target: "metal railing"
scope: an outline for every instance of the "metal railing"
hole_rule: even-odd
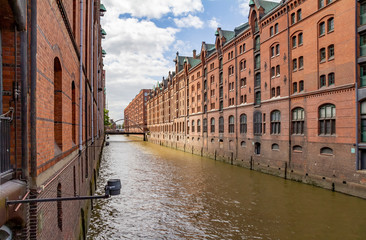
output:
[[[11,118],[5,117],[0,116],[0,174],[6,172],[11,169],[12,169],[10,162],[10,126]]]

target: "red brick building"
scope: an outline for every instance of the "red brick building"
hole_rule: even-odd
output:
[[[142,89],[135,97],[124,110],[124,128],[126,132],[146,132],[147,130],[147,112],[146,107],[150,90],[146,89]]]
[[[49,1],[33,1],[1,0],[0,19],[0,46],[1,52],[0,71],[0,132],[0,167],[0,226],[6,225],[10,228],[15,239],[70,239],[85,238],[91,206],[91,201],[75,201],[26,204],[6,206],[5,199],[11,200],[23,198],[48,198],[93,195],[96,184],[96,169],[104,139],[104,122],[103,124],[105,74],[103,68],[101,41],[106,33],[101,31],[100,16],[104,14],[105,8],[98,0],[92,1],[53,0]]]
[[[165,81],[151,91],[147,106],[148,116],[148,127],[151,132],[150,141],[172,147],[226,161],[230,163],[288,178],[359,196],[366,197],[366,105],[365,57],[366,35],[365,27],[366,1],[336,0],[289,0],[278,3],[261,0],[251,0],[248,22],[237,27],[232,32],[217,28],[214,45],[203,42],[199,55],[194,51],[192,57],[176,56],[176,69]]]

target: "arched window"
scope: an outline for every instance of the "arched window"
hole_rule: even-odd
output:
[[[221,117],[219,119],[219,133],[224,133],[224,119],[225,118]]]
[[[261,85],[261,77],[260,73],[256,73],[255,78],[255,87],[260,87]]]
[[[274,150],[279,150],[279,145],[275,143],[273,144],[272,145],[271,149]]]
[[[256,36],[255,39],[255,51],[260,49],[260,36]]]
[[[230,115],[232,116],[229,116],[229,126],[228,124],[229,129],[229,133],[234,133],[235,130],[234,129],[235,124],[234,123],[234,116]]]
[[[191,123],[192,127],[192,133],[195,132],[195,123],[193,119],[192,121],[192,125]]]
[[[332,71],[332,73],[329,73],[328,76],[328,86],[334,85],[335,83],[335,75]]]
[[[292,110],[292,134],[304,134],[304,120],[305,122],[304,113],[304,109],[302,108],[294,108],[296,109]]]
[[[205,117],[203,120],[203,132],[207,132],[207,120]]]
[[[242,114],[241,116],[240,114],[240,133],[245,134],[247,133],[247,118],[246,114]]]
[[[76,125],[76,95],[75,84],[73,80],[72,82],[72,87],[71,85],[72,93],[72,125],[72,140],[75,145],[76,143],[76,130],[77,132]]]
[[[294,145],[296,146],[293,146],[293,151],[296,152],[302,152],[302,147],[298,145]]]
[[[361,125],[361,142],[366,142],[366,100],[364,101],[360,104],[360,109]]]
[[[332,149],[328,147],[324,147],[320,149],[320,154],[329,155],[333,155],[333,149]]]
[[[256,142],[255,145],[254,153],[257,155],[259,155],[261,151],[261,144],[258,142]]]
[[[201,133],[201,120],[197,120],[197,132],[200,133]]]
[[[325,104],[327,105],[322,105],[319,109],[319,134],[322,135],[332,135],[336,133],[336,110],[335,105],[331,104]]]
[[[328,48],[328,60],[330,60],[334,59],[334,54],[335,56],[334,49],[334,45],[332,44],[333,45],[329,45]]]
[[[280,120],[281,116],[280,111],[276,110],[271,113],[271,134],[280,134],[281,130],[281,118]]]
[[[256,71],[258,69],[260,69],[260,62],[261,64],[260,59],[260,54],[256,54],[258,55],[255,55],[255,67]]]
[[[327,22],[328,24],[328,32],[332,32],[334,29],[334,18],[332,17],[333,18],[329,18]]]
[[[246,142],[245,141],[241,141],[240,145],[242,146],[240,147],[244,147],[242,148],[246,147]]]
[[[54,128],[55,150],[55,155],[61,154],[62,150],[63,136],[62,137],[63,132],[62,125],[63,120],[62,97],[62,71],[61,64],[59,60],[60,59],[56,57],[54,60]]]
[[[58,228],[62,231],[63,224],[62,219],[63,221],[62,217],[63,213],[62,208],[62,201],[57,201],[57,216],[58,224]],[[57,190],[57,198],[61,198],[62,196],[62,194],[61,183],[58,183]]]
[[[254,112],[253,116],[254,130],[254,135],[261,135],[262,133],[262,116],[261,112]]]
[[[215,118],[211,118],[211,133],[214,133],[215,131]]]

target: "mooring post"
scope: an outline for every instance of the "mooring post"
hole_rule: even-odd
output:
[[[251,156],[250,163],[250,170],[253,170],[253,156]]]
[[[284,178],[287,179],[287,162],[285,162],[285,167]]]

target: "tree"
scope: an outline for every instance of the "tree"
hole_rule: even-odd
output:
[[[105,126],[109,126],[110,125],[109,116],[109,110],[105,109],[104,110],[104,124]]]

